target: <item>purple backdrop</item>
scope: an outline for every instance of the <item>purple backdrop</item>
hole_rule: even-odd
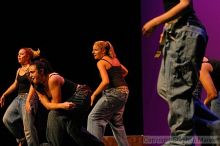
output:
[[[144,128],[144,135],[157,136],[155,135],[164,136],[169,135],[169,129],[167,123],[167,118],[168,106],[166,102],[162,98],[157,95],[156,88],[157,78],[161,59],[155,59],[154,56],[155,51],[158,46],[158,42],[160,33],[163,26],[160,26],[149,38],[143,37],[142,40],[142,63],[143,77],[142,75],[143,81],[143,92]],[[220,12],[219,8],[220,4],[218,0],[212,0],[211,2],[207,0],[203,0],[199,1],[194,1],[194,6],[197,14],[202,21],[206,27],[209,35],[209,40],[206,52],[206,56],[210,58],[220,59],[220,53],[219,49],[220,43],[219,31],[218,27],[220,26]],[[141,5],[141,23],[142,25],[147,21],[152,18],[159,15],[163,12],[162,1],[160,0],[156,0],[150,1],[146,0],[142,0]],[[154,145],[162,145],[160,144],[151,144]]]

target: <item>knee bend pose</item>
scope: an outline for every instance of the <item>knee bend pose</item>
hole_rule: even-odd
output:
[[[26,141],[28,146],[38,146],[39,144],[37,132],[34,124],[37,105],[36,94],[31,89],[30,92],[29,92],[30,87],[29,77],[28,79],[29,72],[28,72],[31,60],[40,55],[40,51],[35,51],[30,48],[20,48],[18,54],[18,62],[21,66],[17,71],[15,80],[11,85],[3,94],[0,99],[1,108],[3,106],[6,98],[10,94],[16,90],[18,91],[18,94],[9,106],[6,111],[3,117],[3,122],[8,129],[15,137],[20,146],[25,143],[26,143]],[[31,108],[31,112],[27,112],[25,108],[25,105],[28,94],[28,91],[30,96],[33,96],[32,101]]]
[[[81,85],[73,82],[65,78],[57,73],[53,72],[51,67],[47,61],[42,59],[32,62],[29,69],[30,75],[31,84],[32,84],[31,88],[34,88],[38,96],[41,103],[49,110],[47,122],[47,127],[46,134],[48,145],[53,146],[62,146],[67,139],[65,138],[71,139],[73,143],[69,145],[73,145],[74,142],[80,146],[104,146],[104,144],[94,136],[87,131],[83,126],[83,122],[86,115],[90,106],[90,97],[91,89],[86,85]]]
[[[165,12],[162,14],[148,21],[144,24],[142,29],[143,35],[149,36],[159,24],[164,24],[164,30],[161,36],[160,42],[163,47],[161,51],[162,51],[163,56],[160,69],[157,86],[159,95],[166,100],[169,106],[168,124],[171,132],[171,138],[164,145],[194,145],[193,137],[195,134],[199,136],[210,136],[209,138],[213,139],[212,143],[219,143],[220,123],[219,118],[215,115],[201,102],[192,95],[199,80],[199,73],[204,55],[208,39],[206,31],[200,20],[198,18],[193,8],[193,0],[163,0],[164,8]]]
[[[91,99],[91,103],[92,105],[95,99],[98,94],[102,93],[102,95],[93,108],[88,117],[88,121],[87,126],[88,131],[97,137],[102,141],[105,131],[106,124],[110,124],[113,134],[119,146],[128,146],[128,143],[124,125],[123,124],[123,115],[129,92],[127,84],[124,78],[127,75],[128,71],[119,61],[117,58],[113,47],[109,41],[96,41],[93,46],[92,54],[93,54],[95,59],[98,60],[97,65],[101,77],[101,81],[99,85],[96,89],[92,94]]]

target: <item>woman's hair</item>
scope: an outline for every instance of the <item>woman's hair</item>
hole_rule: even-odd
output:
[[[45,75],[49,74],[53,72],[53,69],[49,62],[45,59],[43,58],[39,58],[41,59],[37,59],[31,62],[31,65],[35,65],[38,71],[39,72],[43,72],[44,76]]]
[[[102,48],[106,50],[106,55],[110,56],[111,58],[115,58],[116,56],[116,54],[112,45],[109,41],[96,41],[94,44],[94,46],[96,46],[100,48]]]
[[[31,60],[38,58],[40,55],[40,50],[38,47],[37,50],[33,50],[32,48],[27,47],[23,47],[19,49],[24,49],[30,57]]]

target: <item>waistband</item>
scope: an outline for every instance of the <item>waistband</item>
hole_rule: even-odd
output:
[[[27,97],[28,93],[18,93],[18,97],[21,98]]]
[[[167,22],[166,24],[174,24],[178,22],[179,20],[180,22],[181,17],[177,17],[179,18],[176,18]]]
[[[179,28],[186,25],[190,25],[198,27],[205,29],[205,28],[201,23],[200,21],[191,19],[186,19],[179,17],[177,18],[172,20],[166,23],[166,28],[168,29],[172,29],[170,30],[174,29]]]
[[[196,21],[188,21],[187,20],[186,25],[191,25],[199,27],[204,28],[204,27],[200,22]]]
[[[77,91],[83,88],[84,89],[91,90],[89,86],[84,84],[85,85],[82,85],[78,84],[76,88],[76,92]]]
[[[29,93],[18,93],[18,95],[27,95]]]
[[[117,89],[128,89],[128,86],[119,86],[117,87],[115,88]]]

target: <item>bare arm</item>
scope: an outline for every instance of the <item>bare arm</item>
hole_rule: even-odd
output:
[[[192,0],[180,0],[179,4],[178,4],[168,11],[159,16],[156,17],[145,23],[142,29],[143,36],[144,35],[149,36],[154,30],[155,28],[161,24],[163,24],[167,22],[173,18],[173,17],[177,16],[185,9],[190,5],[191,1]]]
[[[75,106],[75,104],[71,102],[54,103],[51,102],[46,95],[40,94],[42,93],[37,92],[40,102],[42,103],[47,110],[63,109],[68,110],[73,109]]]
[[[207,97],[205,99],[204,104],[208,105],[211,101],[213,99],[217,96],[217,92],[212,79],[210,75],[210,72],[213,70],[211,64],[207,63],[203,63],[200,71],[200,80],[207,94]]]
[[[109,79],[105,65],[105,61],[104,63],[101,59],[97,64],[97,67],[101,76],[102,81],[101,82],[94,92],[93,93],[91,97],[91,104],[92,106],[93,102],[98,94],[99,94],[107,87],[109,83]]]
[[[55,75],[51,77],[48,82],[49,88],[49,92],[50,92],[52,97],[51,102],[46,95],[42,95],[41,93],[37,92],[40,100],[43,105],[49,110],[60,109],[68,109],[66,110],[74,108],[75,104],[71,102],[65,102],[61,103],[62,99],[61,101],[61,91],[62,77],[61,77],[57,75],[55,77]]]
[[[26,106],[25,104],[26,107],[26,109],[29,113],[31,110],[31,102],[30,102],[33,97],[35,93],[35,90],[31,84],[29,91],[26,101]]]
[[[62,82],[63,78],[61,76],[57,75],[54,75],[50,77],[48,81],[49,90],[51,94],[52,99],[51,102],[52,103],[60,103],[62,101],[61,96],[61,90]]]
[[[55,109],[59,109],[59,103],[58,105],[56,104],[51,103],[47,96],[42,94],[37,91],[36,91],[38,95],[40,101],[46,109],[51,110]]]

